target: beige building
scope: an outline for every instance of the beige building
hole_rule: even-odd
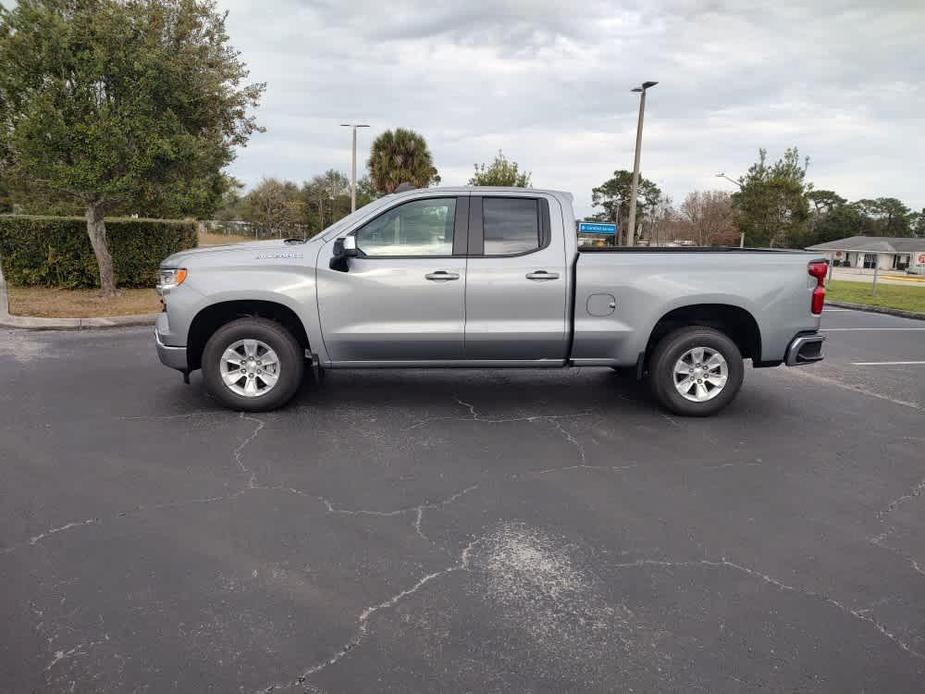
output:
[[[925,274],[925,238],[882,237],[855,236],[807,247],[807,250],[821,252],[837,267],[846,267],[872,270],[876,267],[881,270],[909,271],[918,274]]]

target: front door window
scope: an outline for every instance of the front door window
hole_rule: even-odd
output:
[[[456,198],[434,198],[413,201],[392,209],[371,221],[356,232],[357,247],[365,257],[444,257],[453,255],[454,222],[456,211]]]

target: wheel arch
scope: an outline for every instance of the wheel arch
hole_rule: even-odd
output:
[[[222,326],[239,318],[248,317],[259,317],[272,320],[284,326],[292,335],[303,349],[310,350],[310,344],[305,327],[296,312],[284,304],[266,300],[228,300],[209,305],[200,310],[193,319],[189,328],[187,342],[187,360],[190,371],[201,368],[201,357],[206,344],[211,336]]]
[[[698,303],[674,308],[663,315],[656,323],[650,333],[644,353],[647,362],[657,343],[666,335],[680,327],[695,326],[709,327],[720,331],[734,341],[744,358],[750,358],[756,363],[760,361],[761,353],[761,332],[755,317],[747,310],[737,305],[718,303]]]

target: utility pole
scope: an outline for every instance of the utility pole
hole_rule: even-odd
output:
[[[636,222],[636,211],[641,148],[646,92],[650,88],[659,83],[655,81],[645,81],[640,87],[632,88],[632,92],[640,93],[640,103],[637,128],[634,165],[631,188],[628,222],[628,229],[626,234],[627,246],[635,246]]]
[[[357,167],[356,155],[357,149],[357,128],[366,128],[371,127],[367,124],[359,124],[345,123],[340,126],[352,128],[352,163],[351,186],[351,212],[356,211],[356,203],[357,177],[356,179]]]

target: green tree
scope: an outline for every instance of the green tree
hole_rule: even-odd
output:
[[[255,225],[257,229],[265,234],[281,236],[295,233],[301,225],[303,203],[298,186],[290,181],[283,181],[273,178],[265,178],[243,198],[239,206],[240,218]]]
[[[223,14],[212,0],[21,0],[11,9],[0,9],[0,132],[9,133],[11,170],[18,179],[57,195],[64,194],[79,202],[85,211],[88,234],[98,262],[102,294],[113,296],[116,292],[104,217],[111,209],[132,204],[163,205],[171,210],[204,208],[221,198],[220,170],[233,159],[234,146],[243,146],[258,127],[247,109],[257,104],[265,86],[245,83],[248,72],[239,54],[230,47]]]
[[[360,178],[357,182],[357,209],[366,205],[378,198],[380,194],[375,188],[370,177],[367,175]]]
[[[632,178],[632,171],[616,170],[612,178],[592,190],[592,206],[602,208],[602,212],[597,213],[594,217],[597,221],[605,221],[617,224],[618,231],[624,243],[626,239]],[[656,184],[640,176],[637,192],[637,224],[641,227],[658,209],[663,194]]]
[[[733,206],[738,210],[739,229],[746,234],[746,242],[752,246],[801,246],[805,240],[809,226],[809,201],[806,195],[810,188],[805,179],[809,159],[801,160],[797,148],[788,148],[781,159],[772,164],[767,163],[767,153],[765,149],[759,149],[759,158],[739,180],[740,190],[732,195]]]
[[[807,192],[806,196],[812,205],[814,215],[823,215],[829,213],[838,207],[846,204],[847,200],[833,191],[820,189],[816,190],[815,189]]]
[[[301,190],[301,196],[305,205],[303,218],[306,225],[313,234],[317,233],[350,213],[350,183],[345,174],[331,169],[322,174],[314,176],[311,181],[304,183]],[[358,195],[358,205],[360,200]]]
[[[241,219],[244,197],[243,193],[245,185],[237,179],[231,176],[227,176],[225,191],[214,214],[215,219],[221,221],[232,221]]]
[[[897,198],[881,197],[874,199],[861,199],[852,204],[864,217],[866,221],[864,234],[874,236],[907,237],[912,235],[912,211]]]
[[[11,212],[13,208],[11,195],[8,185],[0,175],[0,214]]]
[[[367,164],[371,181],[376,191],[386,194],[391,194],[403,183],[408,183],[417,188],[423,188],[441,182],[425,140],[420,134],[408,129],[398,128],[382,133],[373,143]]]
[[[802,244],[803,247],[863,234],[868,222],[854,205],[841,202],[821,212],[814,211],[810,233]]]
[[[925,207],[920,212],[911,214],[910,226],[915,236],[921,238],[925,238]]]
[[[498,154],[490,165],[482,164],[476,164],[474,173],[467,183],[472,186],[496,186],[530,188],[531,172],[521,172],[517,163],[508,160],[499,148]]]

